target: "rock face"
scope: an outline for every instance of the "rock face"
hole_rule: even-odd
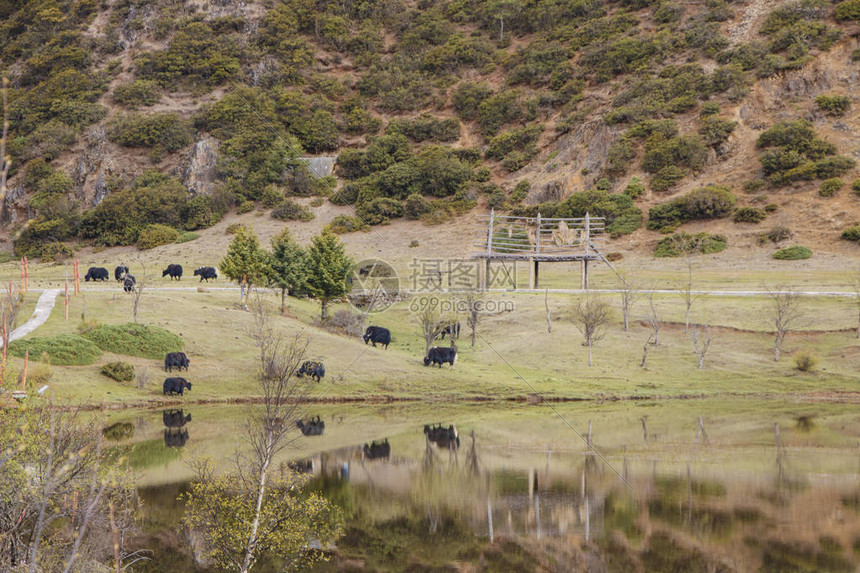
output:
[[[108,140],[104,126],[96,126],[89,129],[85,134],[86,146],[84,150],[74,163],[71,176],[75,185],[76,198],[83,203],[95,207],[109,194],[108,178],[115,173],[114,161],[108,154]]]
[[[206,136],[195,144],[187,163],[183,171],[183,181],[187,189],[194,195],[211,193],[216,177],[216,167],[218,156],[218,142],[214,138]]]

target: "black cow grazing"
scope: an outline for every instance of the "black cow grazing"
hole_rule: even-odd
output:
[[[173,368],[178,368],[180,371],[184,368],[187,372],[190,361],[184,352],[174,352],[166,354],[164,362],[164,369],[171,373]]]
[[[317,436],[322,435],[325,429],[325,422],[320,419],[318,415],[305,422],[299,420],[295,423],[304,436]]]
[[[459,339],[461,326],[459,322],[455,322],[457,323],[452,323],[444,327],[441,332],[441,338],[444,339],[446,335],[450,335],[450,339]]]
[[[129,272],[129,267],[122,265],[115,267],[114,277],[117,282],[122,282],[124,278]]]
[[[363,338],[366,345],[368,341],[372,342],[374,347],[379,343],[387,349],[391,341],[390,331],[386,328],[375,326],[368,326]]]
[[[167,268],[162,272],[162,277],[168,276],[172,279],[180,280],[183,273],[183,269],[181,265],[177,264],[169,264]]]
[[[164,429],[164,442],[166,447],[183,447],[186,443],[189,437],[187,429]]]
[[[191,421],[192,417],[190,413],[185,415],[182,409],[174,410],[167,410],[163,411],[163,426],[170,428],[179,428],[184,426],[187,422]]]
[[[109,280],[109,273],[106,268],[98,267],[90,267],[87,272],[84,278],[86,282],[99,280],[104,281]]]
[[[163,395],[173,395],[175,394],[184,395],[184,390],[186,389],[190,391],[193,385],[184,378],[176,377],[165,378],[163,385]]]
[[[209,279],[217,279],[217,272],[215,268],[211,267],[201,267],[193,271],[194,276],[200,276],[200,281],[206,280],[208,282]]]
[[[369,444],[364,445],[363,450],[365,457],[369,459],[386,459],[390,457],[390,445],[387,438],[381,441],[374,441]]]
[[[435,425],[424,425],[424,433],[428,440],[436,444],[439,448],[448,449],[458,449],[460,445],[460,439],[456,427],[450,424],[447,428],[439,424]]]
[[[123,280],[123,290],[125,293],[129,293],[133,292],[136,285],[136,279],[133,275],[127,274]]]
[[[309,376],[319,382],[321,381],[321,378],[325,376],[325,368],[323,362],[313,361],[304,361],[297,373],[298,376]]]
[[[424,365],[427,366],[433,364],[438,364],[440,368],[445,362],[450,363],[452,368],[457,359],[457,352],[456,348],[434,347],[429,350],[428,354],[424,359]]]

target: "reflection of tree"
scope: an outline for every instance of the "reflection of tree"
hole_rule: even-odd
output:
[[[255,326],[250,334],[257,344],[260,354],[259,389],[263,397],[262,413],[249,416],[245,434],[250,453],[236,453],[232,471],[216,476],[211,463],[203,461],[196,464],[197,476],[186,495],[187,507],[184,523],[205,536],[209,555],[221,567],[245,573],[251,570],[262,556],[275,556],[286,561],[286,570],[294,570],[319,560],[322,555],[306,550],[312,540],[328,541],[340,535],[334,507],[318,493],[301,493],[306,477],[292,471],[276,471],[272,464],[274,457],[289,444],[291,435],[295,436],[301,398],[309,393],[309,383],[296,374],[305,357],[309,341],[298,335],[286,341],[273,334],[262,300],[259,296],[251,303]]]

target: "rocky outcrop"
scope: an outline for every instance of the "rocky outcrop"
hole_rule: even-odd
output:
[[[117,173],[113,159],[108,152],[108,140],[104,126],[94,126],[85,133],[86,146],[83,152],[79,155],[74,163],[71,174],[75,187],[76,198],[83,203],[96,207],[109,193],[108,179]]]
[[[184,184],[193,195],[210,193],[213,189],[216,176],[216,168],[218,156],[218,142],[214,138],[207,136],[198,141],[194,146],[182,174]]]

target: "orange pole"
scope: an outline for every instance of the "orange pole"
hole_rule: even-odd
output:
[[[29,357],[29,350],[26,350],[25,353],[24,363],[22,375],[22,385],[21,389],[26,392],[26,384],[27,372]]]

